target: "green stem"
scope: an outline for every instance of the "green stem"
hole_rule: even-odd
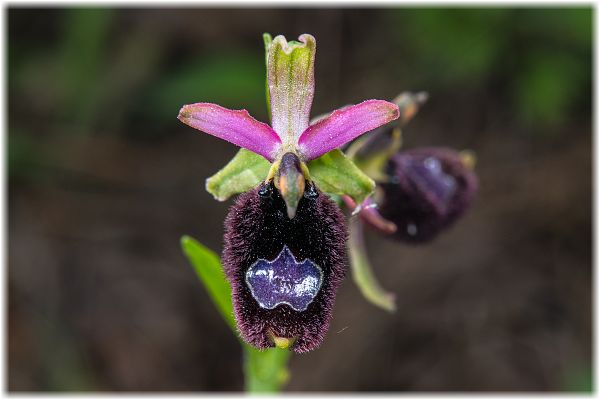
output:
[[[245,392],[254,394],[277,393],[281,391],[282,386],[286,384],[289,379],[290,374],[288,368],[288,364],[291,353],[287,350],[283,350],[274,348],[261,351],[254,348],[246,344],[243,345],[244,355]]]

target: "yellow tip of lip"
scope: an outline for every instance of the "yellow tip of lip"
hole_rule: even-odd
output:
[[[274,336],[273,335],[273,340],[276,347],[280,349],[288,349],[291,345],[293,343],[293,339]]]
[[[295,342],[296,338],[297,337],[288,338],[276,336],[271,329],[268,329],[267,333],[270,338],[274,344],[276,348],[283,349],[287,349]]]

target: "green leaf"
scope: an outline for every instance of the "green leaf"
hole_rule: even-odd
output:
[[[274,348],[263,351],[258,350],[249,345],[244,344],[244,373],[246,378],[245,385],[246,391],[250,393],[275,393],[280,391],[282,386],[289,380],[289,371],[287,367],[288,361],[291,355],[290,351]]]
[[[181,241],[182,249],[195,270],[200,280],[204,285],[217,308],[238,339],[237,331],[234,317],[230,286],[224,276],[218,255],[189,236],[182,236]],[[262,351],[255,348],[240,340],[244,354],[243,367],[245,378],[245,388],[248,393],[275,393],[281,391],[282,386],[289,380],[288,360],[291,355],[290,351],[273,348]]]
[[[359,205],[374,192],[375,182],[365,174],[348,158],[338,148],[308,163],[311,178],[321,190],[327,193],[339,195],[348,195]]]
[[[245,149],[240,149],[231,161],[223,168],[215,174],[206,180],[206,190],[214,196],[218,201],[223,201],[235,194],[241,193],[253,188],[266,178],[271,164],[263,157]]]
[[[189,261],[195,270],[200,280],[204,285],[216,307],[232,330],[236,333],[236,328],[231,297],[231,289],[224,275],[218,255],[189,236],[183,236],[181,239],[181,245],[183,250]]]

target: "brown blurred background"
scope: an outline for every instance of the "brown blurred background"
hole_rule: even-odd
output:
[[[181,104],[204,101],[247,110],[265,122],[263,31],[294,38],[307,31],[318,39],[314,115],[367,98],[390,99],[403,90],[427,90],[431,98],[405,131],[405,147],[440,145],[476,151],[481,190],[473,210],[455,226],[430,245],[415,247],[396,244],[373,234],[368,236],[369,252],[382,283],[397,294],[399,309],[393,316],[367,303],[349,278],[340,290],[330,331],[321,349],[292,359],[288,391],[591,391],[592,361],[592,223],[591,150],[592,12],[590,7],[562,9],[425,8],[383,9],[178,9],[8,8],[8,290],[8,390],[15,391],[242,391],[241,347],[221,319],[179,248],[179,238],[186,233],[219,252],[222,246],[222,223],[229,203],[218,203],[204,189],[204,180],[234,156],[236,147],[185,126],[175,119]]]

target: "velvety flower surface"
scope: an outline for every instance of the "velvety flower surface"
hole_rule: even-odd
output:
[[[458,152],[444,148],[422,148],[397,152],[389,161],[387,167],[389,182],[381,183],[384,195],[378,210],[379,214],[396,225],[396,230],[391,236],[404,241],[416,243],[431,240],[441,231],[453,224],[470,206],[474,199],[478,186],[477,178],[472,169],[466,166]]]
[[[321,343],[328,329],[337,289],[345,275],[347,262],[346,247],[347,230],[344,217],[337,205],[312,185],[307,187],[293,219],[288,218],[284,201],[272,183],[266,183],[255,189],[239,195],[226,217],[223,259],[224,270],[232,288],[234,309],[239,331],[244,340],[259,348],[273,347],[273,336],[294,339],[291,350],[301,353],[314,349]],[[270,272],[274,279],[269,280],[270,292],[256,292],[257,287],[264,285]],[[264,271],[262,282],[254,281],[254,286],[249,285],[249,276],[256,278],[258,271]],[[314,281],[301,290],[294,290],[304,281]]]

